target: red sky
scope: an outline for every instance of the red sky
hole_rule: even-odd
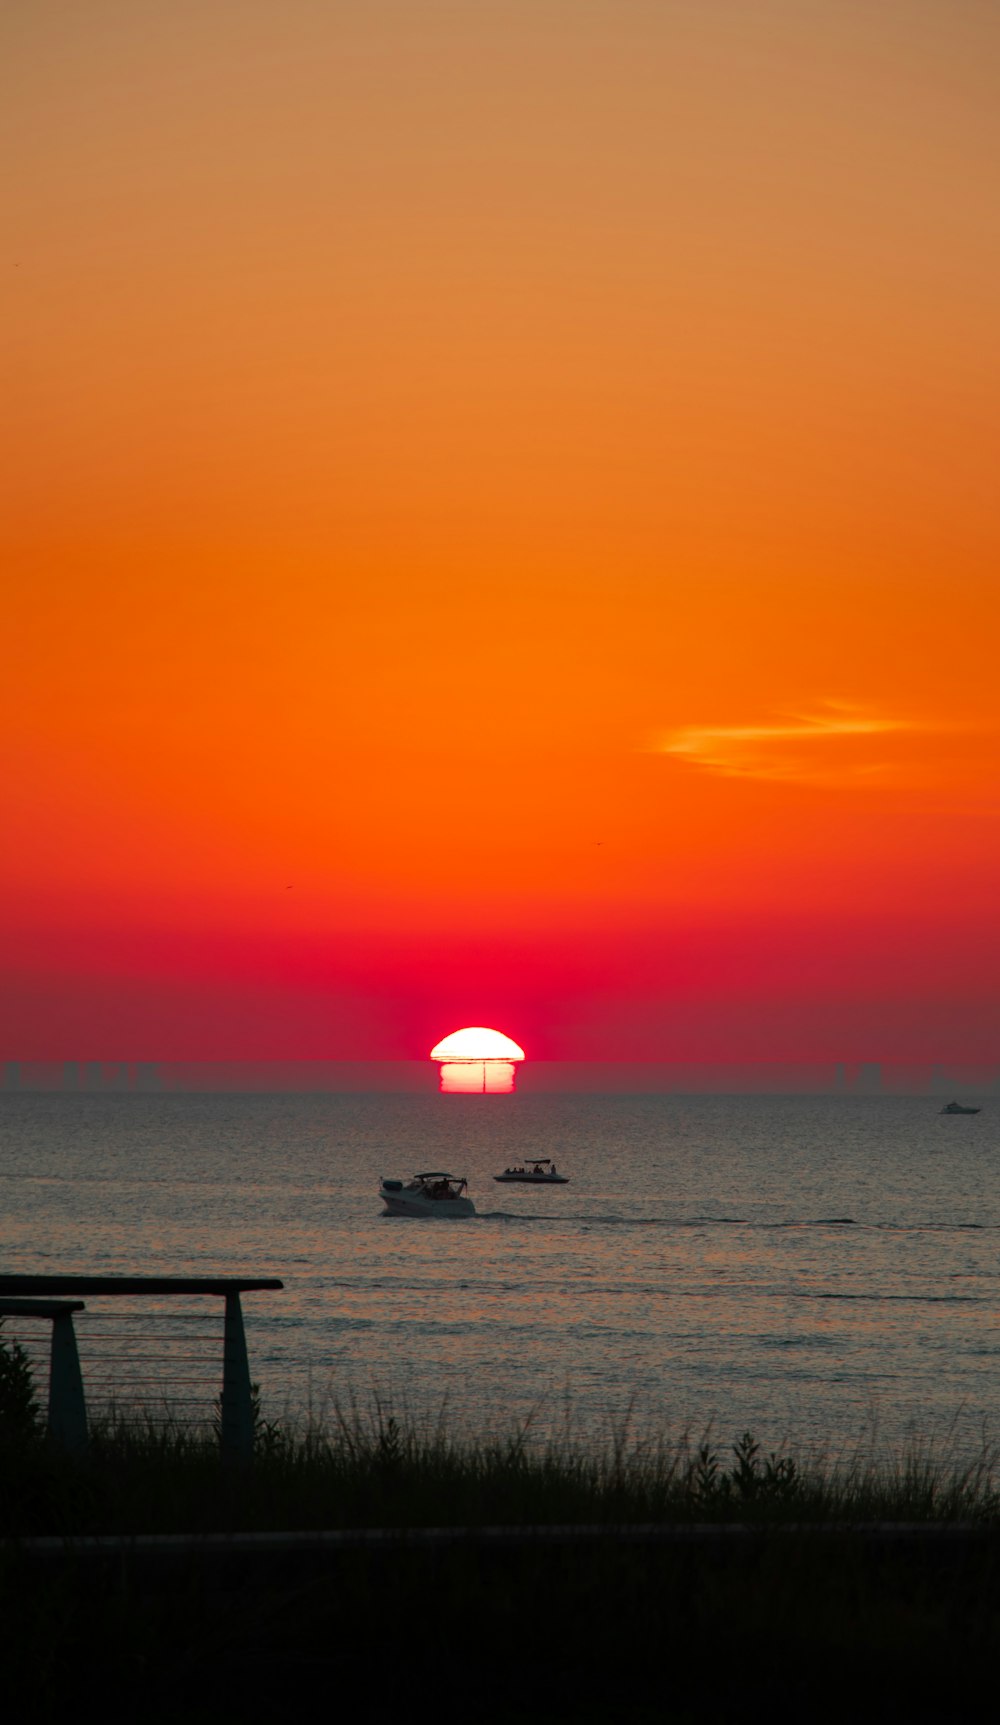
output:
[[[5,215],[0,291],[12,349],[3,428],[3,981],[0,1056],[25,1059],[409,1059],[460,1023],[497,1023],[538,1059],[996,1059],[998,1044],[997,550],[999,14],[973,0],[531,0],[425,0],[217,0],[178,8],[153,0],[39,0],[3,19],[7,149],[20,163]]]

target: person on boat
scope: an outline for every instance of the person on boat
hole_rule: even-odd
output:
[[[553,1160],[550,1164],[550,1174],[554,1176],[557,1172],[556,1165]]]

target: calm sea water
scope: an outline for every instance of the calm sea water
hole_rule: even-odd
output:
[[[478,1435],[528,1422],[530,1433],[601,1440],[627,1420],[636,1434],[714,1431],[725,1442],[749,1425],[763,1442],[843,1454],[871,1442],[884,1451],[926,1439],[963,1454],[1000,1435],[1000,1107],[988,1103],[977,1117],[943,1118],[928,1098],[693,1097],[131,1096],[10,1096],[0,1099],[3,1264],[4,1271],[279,1275],[285,1291],[245,1297],[252,1370],[272,1417],[334,1416],[337,1408],[382,1406]],[[91,1300],[78,1325],[90,1400],[143,1398],[203,1419],[217,1378],[218,1301],[135,1307]],[[440,1165],[468,1175],[479,1215],[466,1221],[426,1222],[381,1217],[377,1177]],[[553,1154],[572,1184],[551,1190],[496,1186],[491,1174],[529,1154]]]

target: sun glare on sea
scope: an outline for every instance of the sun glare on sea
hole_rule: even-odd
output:
[[[430,1058],[439,1063],[439,1089],[441,1093],[462,1094],[507,1094],[515,1091],[516,1063],[525,1060],[524,1051],[515,1041],[498,1031],[480,1025],[455,1031],[438,1042],[431,1051]]]

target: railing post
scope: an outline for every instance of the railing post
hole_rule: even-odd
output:
[[[48,1432],[50,1437],[64,1449],[79,1453],[86,1450],[88,1439],[86,1407],[72,1310],[54,1314],[52,1321],[48,1415]]]
[[[222,1394],[221,1399],[221,1449],[223,1461],[231,1462],[249,1462],[253,1456],[254,1429],[251,1384],[240,1296],[238,1291],[229,1291],[225,1297],[225,1309]]]

